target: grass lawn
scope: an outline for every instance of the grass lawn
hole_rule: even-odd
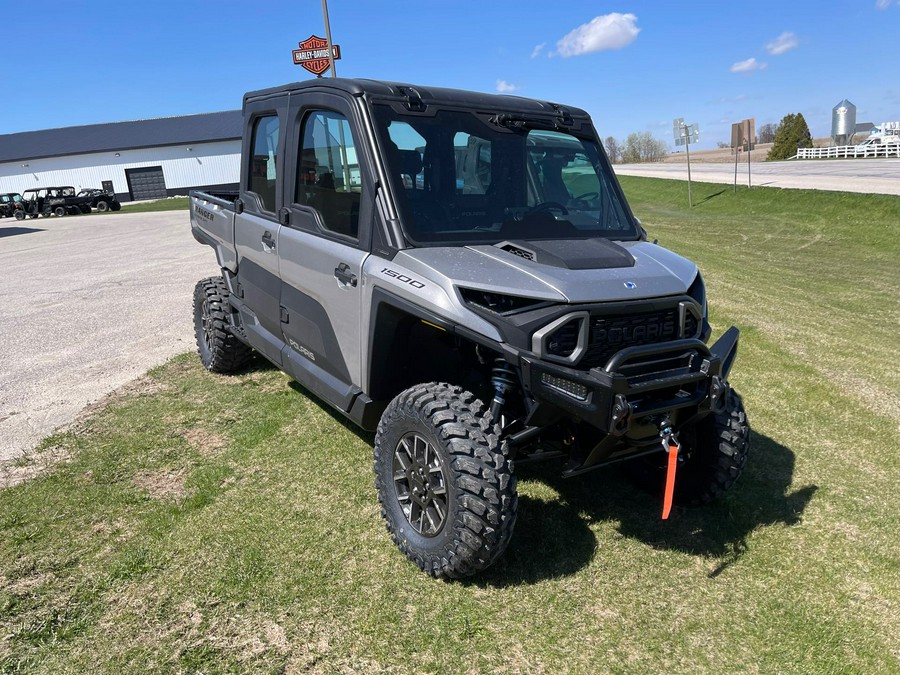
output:
[[[900,338],[900,198],[773,189],[731,190],[720,185],[696,184],[690,211],[684,183],[626,176],[621,182],[651,238],[696,260],[705,273],[716,334],[735,323],[743,331],[732,383],[743,395],[754,430],[750,460],[741,480],[723,501],[699,510],[675,509],[669,522],[659,521],[660,499],[633,490],[616,469],[562,481],[552,467],[521,468],[518,527],[506,555],[484,575],[464,583],[434,582],[405,560],[388,539],[378,512],[371,468],[371,437],[355,431],[262,362],[235,378],[207,374],[192,355],[180,356],[114,396],[106,406],[42,446],[62,462],[18,485],[0,490],[0,672],[372,672],[859,672],[900,672],[900,510],[892,492],[900,486]],[[2,470],[7,480],[41,467],[38,454]]]
[[[123,204],[121,212],[126,213],[136,213],[188,209],[190,205],[189,197],[185,196],[183,197],[175,197],[150,201],[129,203]]]

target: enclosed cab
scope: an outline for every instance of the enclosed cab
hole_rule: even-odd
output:
[[[624,461],[638,483],[663,494],[665,515],[674,504],[703,503],[729,489],[742,469],[749,447],[749,429],[741,401],[726,381],[737,349],[738,330],[732,326],[711,346],[705,285],[694,263],[647,240],[616,179],[587,112],[547,101],[367,80],[319,79],[246,94],[240,192],[192,192],[191,223],[195,239],[214,248],[222,275],[200,281],[195,290],[195,324],[201,361],[217,373],[240,370],[257,352],[364,429],[377,431],[374,452],[376,485],[386,524],[401,551],[435,577],[461,577],[488,567],[506,548],[516,519],[515,467],[532,460],[557,458],[565,477]]]
[[[0,195],[0,217],[14,217],[19,220],[23,219],[25,216],[22,196],[18,193],[6,193]]]

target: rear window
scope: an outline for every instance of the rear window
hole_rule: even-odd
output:
[[[277,158],[277,153],[279,134],[279,118],[275,115],[269,115],[258,118],[254,123],[251,143],[252,153],[250,160],[248,189],[259,196],[261,204],[266,211],[274,212],[276,208]]]

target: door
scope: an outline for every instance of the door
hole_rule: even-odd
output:
[[[161,166],[127,169],[125,171],[131,200],[159,199],[167,197],[166,186],[163,171]]]
[[[245,138],[249,138],[242,153],[241,193],[244,211],[235,215],[234,236],[237,259],[237,278],[239,286],[239,297],[243,303],[241,310],[244,328],[251,344],[276,364],[281,364],[283,344],[280,325],[280,288],[277,240],[281,226],[277,215],[281,205],[278,186],[281,171],[283,146],[281,117],[276,102],[262,101],[245,111]],[[286,96],[283,100],[282,117],[286,112]]]
[[[281,303],[284,310],[282,329],[286,343],[285,362],[294,364],[294,376],[303,383],[305,374],[318,394],[344,410],[348,410],[361,381],[361,267],[367,255],[371,209],[371,180],[365,169],[356,113],[342,98],[330,94],[309,92],[290,112],[292,158],[290,183],[285,182],[285,202],[289,211],[289,223],[279,232],[278,247],[282,282]]]

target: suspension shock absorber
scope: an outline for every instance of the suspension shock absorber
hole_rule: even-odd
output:
[[[492,401],[490,411],[495,423],[499,423],[501,414],[506,403],[506,399],[509,393],[514,390],[518,382],[516,372],[513,366],[501,357],[495,358],[491,378],[491,382],[494,388],[494,397]]]

